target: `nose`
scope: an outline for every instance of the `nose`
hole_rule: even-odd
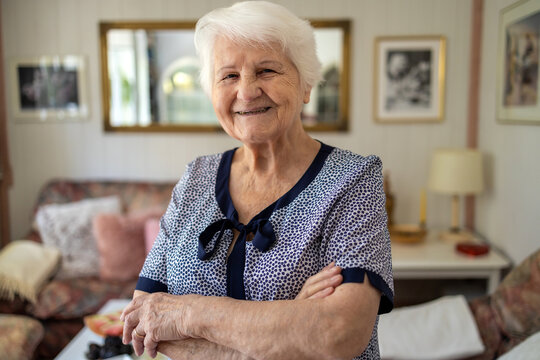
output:
[[[262,90],[259,85],[258,79],[249,77],[245,77],[240,79],[238,83],[237,94],[237,98],[244,101],[250,101],[262,95]]]

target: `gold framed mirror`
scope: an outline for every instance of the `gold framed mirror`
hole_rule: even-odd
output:
[[[222,131],[210,101],[199,85],[198,77],[199,67],[193,41],[195,21],[182,22],[100,22],[102,109],[105,132],[191,132]],[[309,131],[348,131],[349,105],[350,50],[350,20],[311,20],[314,27],[319,57],[323,65],[324,81],[312,90],[311,101],[304,108],[302,115],[303,126]]]

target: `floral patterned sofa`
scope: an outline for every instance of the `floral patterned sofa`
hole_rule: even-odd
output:
[[[59,353],[83,326],[83,317],[96,312],[111,298],[131,298],[136,282],[136,278],[122,280],[106,279],[98,275],[96,276],[64,279],[50,278],[40,291],[34,304],[18,296],[13,300],[0,300],[0,314],[22,315],[39,321],[44,329],[42,340],[37,346],[33,357],[40,359],[52,359]],[[33,210],[33,218],[42,206],[50,204],[64,204],[76,202],[85,199],[95,199],[103,197],[117,196],[121,202],[123,214],[143,213],[151,209],[156,214],[163,214],[170,199],[171,193],[175,184],[171,182],[102,181],[96,180],[83,181],[77,180],[56,179],[47,183],[40,191]],[[26,238],[37,242],[43,242],[35,221]],[[130,249],[124,249],[124,256],[129,256]]]

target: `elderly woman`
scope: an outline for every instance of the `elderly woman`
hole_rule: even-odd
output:
[[[124,342],[132,341],[137,355],[146,350],[152,357],[159,351],[174,359],[232,359],[243,358],[266,359],[373,359],[378,357],[377,314],[390,311],[393,303],[391,260],[380,160],[374,156],[364,157],[315,141],[304,131],[301,121],[302,106],[310,100],[310,90],[319,81],[320,68],[311,26],[281,6],[263,1],[248,1],[210,12],[197,22],[195,41],[202,62],[201,83],[211,99],[221,127],[243,145],[222,154],[200,157],[189,164],[185,174],[173,191],[171,203],[161,221],[160,232],[141,272],[133,300],[124,311]]]

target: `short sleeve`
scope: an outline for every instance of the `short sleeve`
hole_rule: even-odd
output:
[[[168,292],[167,267],[167,258],[168,250],[171,245],[170,237],[177,222],[179,205],[182,201],[192,168],[192,162],[187,167],[186,171],[173,190],[170,202],[165,213],[161,219],[159,232],[141,270],[137,284],[135,289],[151,293],[154,292]]]
[[[381,159],[373,155],[368,157],[357,157],[342,164],[343,177],[339,185],[339,194],[330,212],[326,222],[323,236],[321,253],[323,257],[322,262],[327,264],[334,260],[338,266],[342,267],[343,282],[363,282],[366,274],[372,285],[382,293],[379,309],[379,314],[389,312],[393,307],[393,284],[390,237],[387,225],[387,216],[385,206],[385,196],[383,188],[382,167]]]

